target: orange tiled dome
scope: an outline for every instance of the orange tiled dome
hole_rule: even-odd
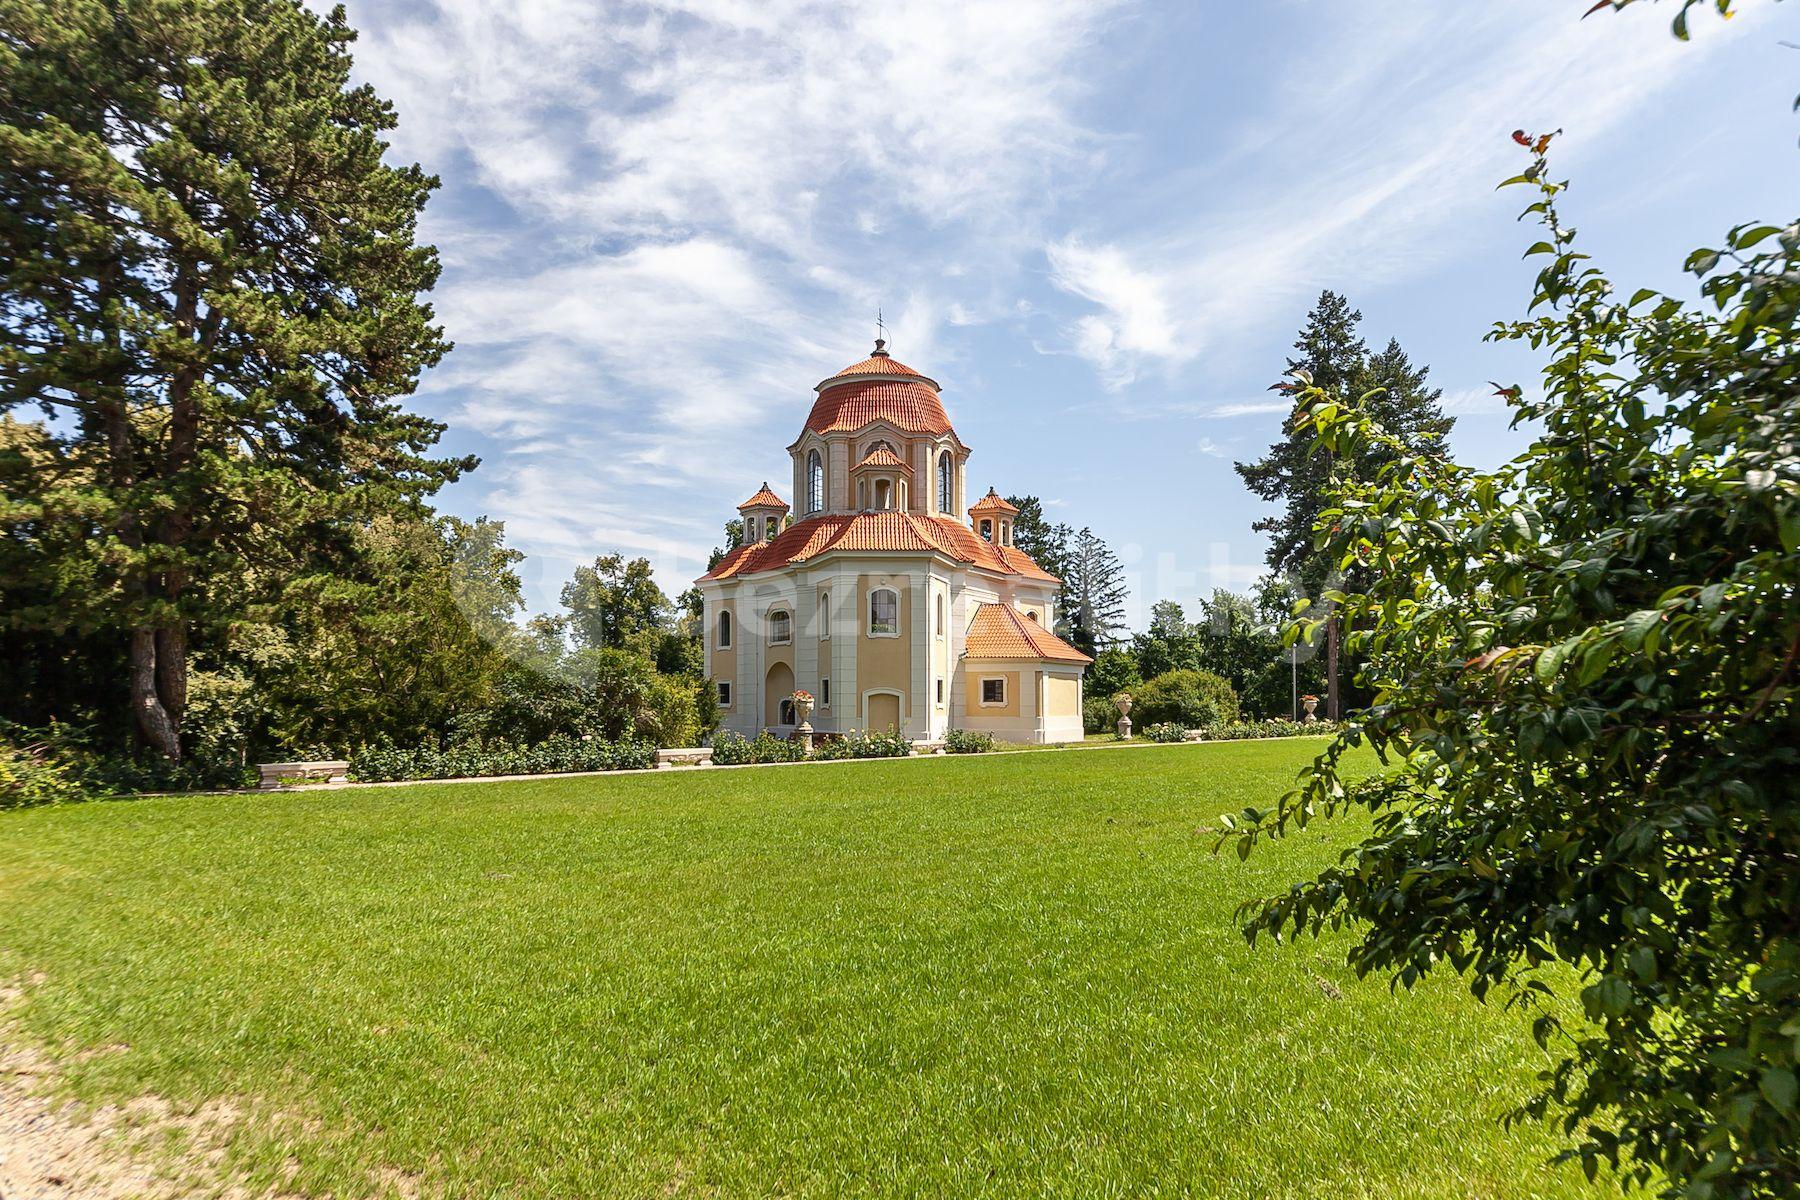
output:
[[[873,421],[884,421],[909,434],[941,435],[953,431],[940,397],[937,383],[914,369],[891,358],[879,339],[873,355],[840,371],[816,385],[819,394],[805,423],[805,429],[819,434],[855,430]]]

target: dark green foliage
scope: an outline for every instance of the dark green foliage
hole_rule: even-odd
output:
[[[1091,655],[1125,636],[1124,605],[1127,593],[1123,568],[1116,554],[1089,528],[1084,527],[1073,536],[1064,568],[1059,630],[1071,644]]]
[[[652,743],[634,741],[616,742],[559,736],[534,744],[467,742],[441,749],[426,747],[399,749],[388,743],[358,749],[350,758],[350,777],[359,782],[544,774],[566,772],[644,769],[655,767],[655,747]]]
[[[1109,700],[1118,693],[1131,691],[1140,685],[1143,677],[1139,669],[1135,655],[1125,648],[1114,647],[1100,650],[1085,674],[1085,689],[1090,698]]]
[[[17,743],[8,737],[0,739],[0,809],[22,808],[75,801],[85,798],[83,788],[67,765],[53,756],[48,745],[42,742]]]
[[[1492,474],[1460,467],[1386,432],[1370,403],[1302,383],[1299,428],[1343,462],[1374,449],[1386,463],[1377,477],[1342,471],[1319,521],[1321,550],[1336,564],[1364,571],[1368,591],[1339,598],[1375,699],[1272,810],[1251,809],[1226,822],[1239,851],[1354,806],[1373,813],[1373,834],[1338,865],[1246,909],[1249,936],[1360,927],[1349,963],[1409,987],[1435,969],[1460,972],[1478,997],[1497,991],[1533,1015],[1533,1032],[1557,1059],[1523,1114],[1560,1116],[1571,1158],[1591,1174],[1603,1163],[1670,1197],[1794,1197],[1800,1186],[1800,728],[1800,224],[1743,226],[1687,259],[1706,299],[1698,309],[1645,288],[1625,298],[1577,250],[1555,207],[1565,186],[1546,179],[1545,139],[1519,134],[1533,160],[1513,184],[1531,186],[1543,236],[1527,253],[1545,256],[1528,320],[1499,325],[1492,336],[1547,352],[1542,399],[1502,388],[1520,418],[1541,431],[1525,453]],[[1351,746],[1376,748],[1387,768],[1363,780],[1342,770]],[[1582,1019],[1568,1020],[1563,994],[1579,999]]]
[[[1115,733],[1120,714],[1116,705],[1110,697],[1087,695],[1083,702],[1083,726],[1085,734]]]
[[[443,427],[405,411],[400,402],[447,349],[421,296],[437,281],[436,251],[415,243],[417,217],[436,180],[382,160],[394,111],[369,88],[350,83],[349,30],[341,10],[319,16],[293,0],[138,0],[126,5],[64,0],[0,0],[0,412],[23,409],[43,418],[29,453],[4,463],[4,579],[8,625],[49,635],[111,639],[125,660],[125,705],[107,693],[103,717],[134,722],[144,742],[172,761],[181,758],[191,650],[213,643],[290,577],[336,570],[355,524],[371,513],[401,511],[474,463],[428,456]]]
[[[1173,723],[1189,729],[1237,720],[1239,712],[1238,700],[1227,681],[1212,672],[1197,670],[1177,670],[1147,681],[1134,692],[1133,721],[1146,725]]]
[[[592,649],[619,648],[648,638],[652,641],[670,623],[671,604],[655,582],[649,561],[641,557],[629,560],[617,553],[596,558],[592,566],[577,567],[570,582],[563,587],[560,598],[567,613],[568,628],[577,646]]]
[[[951,729],[945,734],[944,747],[947,752],[954,754],[987,753],[995,749],[995,739],[991,733],[958,729]]]
[[[1164,599],[1153,604],[1150,624],[1147,630],[1132,637],[1131,648],[1139,676],[1146,679],[1180,669],[1192,669],[1199,666],[1202,647],[1198,629],[1188,621],[1181,604]]]

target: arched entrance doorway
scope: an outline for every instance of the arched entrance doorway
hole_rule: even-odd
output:
[[[763,719],[765,724],[776,725],[793,725],[794,721],[791,699],[795,686],[793,670],[787,664],[778,662],[770,666],[766,674]]]

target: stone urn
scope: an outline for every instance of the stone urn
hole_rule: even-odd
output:
[[[1130,738],[1132,731],[1132,724],[1129,717],[1133,701],[1132,696],[1127,692],[1121,692],[1113,698],[1120,715],[1116,728],[1117,737],[1122,740]]]
[[[795,737],[799,742],[804,753],[810,755],[813,748],[813,730],[809,723],[810,714],[814,706],[814,700],[810,694],[803,692],[796,692],[792,699],[796,720]]]
[[[1316,711],[1319,701],[1318,696],[1308,695],[1301,698],[1304,711],[1302,721],[1311,722],[1317,720]]]

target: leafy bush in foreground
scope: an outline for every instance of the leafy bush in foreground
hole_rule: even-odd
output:
[[[350,758],[350,779],[361,782],[461,778],[501,775],[523,775],[650,768],[655,765],[655,746],[644,742],[612,742],[556,736],[531,745],[516,745],[504,742],[464,743],[441,749],[434,747],[397,748],[387,743],[358,749]]]
[[[1225,819],[1238,852],[1354,806],[1373,813],[1373,833],[1335,866],[1245,908],[1248,936],[1358,928],[1349,963],[1409,987],[1432,971],[1455,970],[1480,998],[1497,989],[1535,1015],[1531,1031],[1556,1060],[1518,1116],[1560,1115],[1568,1151],[1590,1176],[1612,1164],[1625,1182],[1696,1200],[1800,1196],[1800,454],[1800,225],[1741,227],[1687,261],[1708,301],[1698,309],[1645,288],[1626,299],[1578,252],[1556,209],[1564,185],[1546,178],[1545,138],[1517,134],[1534,159],[1514,183],[1531,185],[1544,239],[1527,252],[1546,255],[1529,318],[1494,331],[1550,353],[1541,398],[1502,388],[1518,419],[1541,430],[1523,455],[1490,474],[1402,448],[1354,399],[1327,394],[1301,378],[1296,419],[1340,465],[1370,441],[1396,451],[1375,480],[1336,474],[1318,539],[1341,566],[1363,566],[1367,592],[1332,595],[1376,697],[1273,808]],[[1367,743],[1382,755],[1379,773],[1343,770],[1345,755]],[[1307,618],[1286,630],[1291,644],[1319,624]],[[1579,1020],[1554,1000],[1578,992]]]
[[[995,739],[991,733],[959,729],[947,730],[944,741],[945,751],[954,754],[962,754],[991,752],[995,747]]]
[[[1148,725],[1142,732],[1142,738],[1157,743],[1174,743],[1186,740],[1188,730],[1180,724],[1169,722]]]

